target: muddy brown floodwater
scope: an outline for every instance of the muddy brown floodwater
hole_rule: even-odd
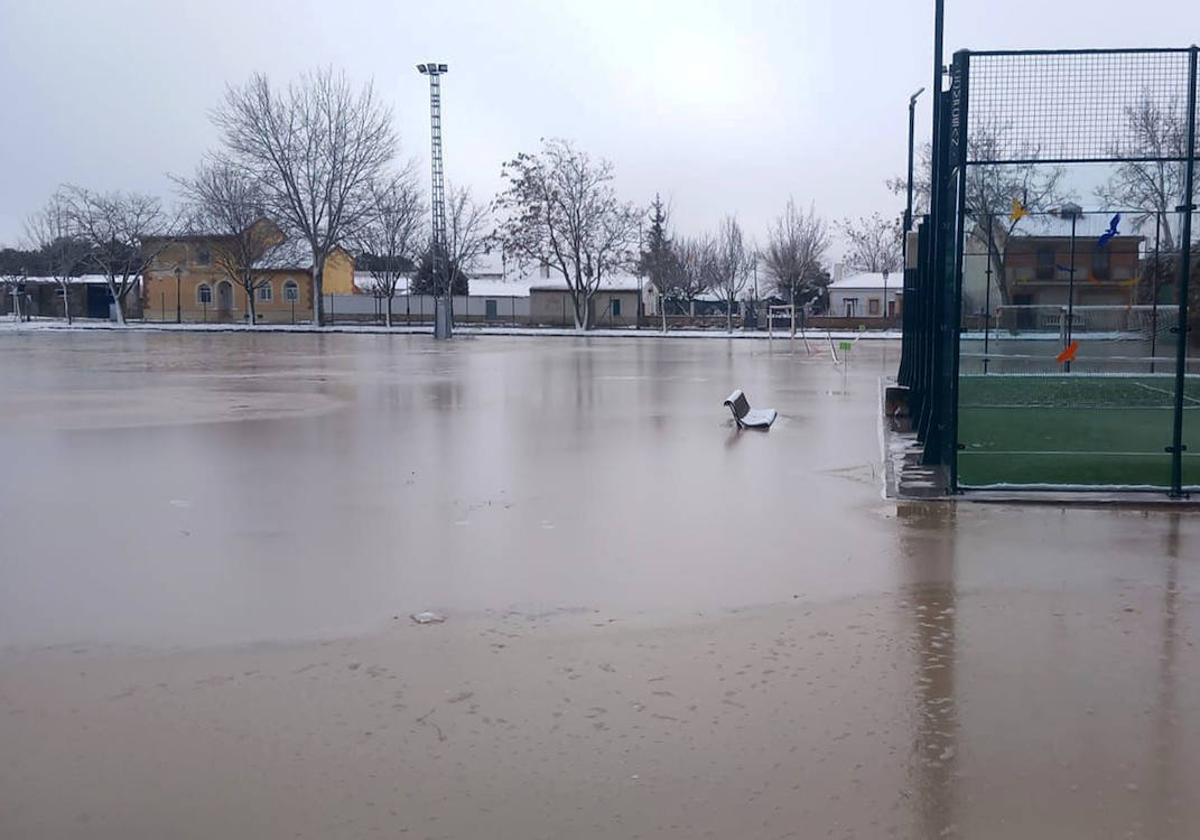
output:
[[[895,369],[897,346],[860,342],[844,367],[783,341],[462,338],[441,346],[419,336],[5,332],[0,345],[0,838],[938,838],[1187,838],[1200,826],[1199,520],[1193,511],[888,502],[881,497],[878,377]],[[781,417],[769,433],[736,432],[720,401],[735,386]],[[428,609],[448,620],[418,627],[407,616]]]

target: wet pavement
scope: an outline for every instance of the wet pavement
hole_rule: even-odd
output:
[[[883,500],[878,412],[880,374],[894,370],[897,346],[858,344],[840,367],[818,343],[701,341],[481,338],[436,345],[422,336],[0,333],[0,515],[0,837],[47,837],[1191,837],[1200,819],[1199,653],[1200,520],[1190,511],[896,502]],[[720,402],[735,386],[782,416],[769,433],[737,432]],[[407,616],[431,608],[448,622],[418,627]]]

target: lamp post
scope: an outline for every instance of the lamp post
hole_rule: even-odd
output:
[[[181,285],[182,265],[176,265],[174,272],[176,280],[176,323],[181,325]]]
[[[889,270],[885,268],[882,272],[883,287],[882,302],[882,315],[884,328],[886,331],[888,320],[888,288],[887,284],[889,276]]]
[[[989,354],[990,325],[991,309],[990,301],[991,297],[992,273],[992,261],[993,253],[992,249],[993,237],[992,233],[993,227],[993,214],[987,213],[987,241],[988,249],[985,273],[985,303],[983,316],[984,320],[984,355],[982,365],[984,374],[988,374],[990,361]]]
[[[436,297],[434,317],[434,338],[449,339],[452,331],[452,292],[449,267],[445,266],[446,224],[440,98],[440,77],[448,71],[448,65],[444,63],[428,62],[417,65],[418,72],[429,77],[430,92],[431,146],[431,174],[432,252],[433,274],[435,278],[444,279],[446,296],[444,316],[439,318]]]
[[[1158,289],[1160,266],[1160,249],[1161,213],[1156,210],[1155,219],[1154,269],[1153,267],[1151,290],[1152,294],[1152,315],[1150,359],[1150,372],[1155,373],[1156,362],[1158,319]]]
[[[1070,255],[1068,278],[1068,303],[1064,345],[1064,349],[1070,346],[1072,340],[1073,322],[1073,293],[1075,274],[1076,248],[1076,232],[1078,219],[1082,217],[1083,213],[1081,206],[1072,203],[1067,203],[1059,211],[1060,217],[1071,221]],[[1069,373],[1071,368],[1071,362],[1068,357],[1064,363],[1064,371]]]
[[[907,265],[907,233],[911,230],[912,224],[914,152],[914,140],[915,106],[918,98],[925,89],[923,86],[910,96],[908,108],[909,114],[908,136],[907,191],[907,197],[906,208],[904,216],[904,236],[902,240],[902,251]]]

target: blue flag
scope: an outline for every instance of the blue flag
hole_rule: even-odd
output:
[[[1099,238],[1097,244],[1097,248],[1102,248],[1115,236],[1119,234],[1118,227],[1121,217],[1121,213],[1116,213],[1110,220],[1108,228]]]

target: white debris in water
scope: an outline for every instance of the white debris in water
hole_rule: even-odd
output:
[[[446,620],[444,615],[430,611],[426,611],[418,613],[412,614],[411,618],[415,623],[423,625],[428,624],[442,623]]]
[[[191,508],[191,502],[183,499],[172,499],[167,503],[173,507],[182,509]]]

